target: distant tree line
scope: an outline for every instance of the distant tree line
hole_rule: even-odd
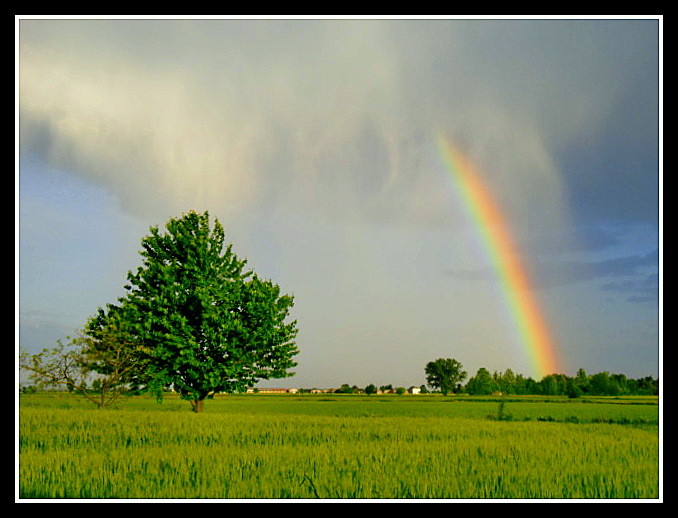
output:
[[[581,367],[573,377],[562,374],[550,374],[537,381],[532,378],[514,373],[510,368],[503,372],[490,373],[488,369],[482,368],[463,385],[467,374],[462,369],[461,362],[447,358],[429,362],[425,369],[428,385],[444,394],[451,392],[473,395],[509,394],[522,395],[561,395],[573,398],[585,395],[619,396],[624,395],[659,395],[659,380],[649,376],[637,379],[629,378],[623,374],[611,374],[606,371],[589,375]]]
[[[480,368],[475,376],[473,376],[463,388],[464,392],[474,395],[492,394],[498,392],[505,394],[528,395],[562,395],[574,398],[584,395],[602,395],[609,396],[632,395],[659,395],[659,380],[649,376],[637,379],[629,378],[623,374],[611,374],[605,371],[589,375],[581,367],[573,377],[562,374],[551,374],[544,377],[539,381],[515,373],[510,368],[502,373],[496,372],[492,374],[485,368]]]
[[[465,383],[467,375],[459,361],[448,358],[428,362],[425,369],[428,383],[417,387],[412,386],[407,388],[401,386],[368,384],[365,388],[345,383],[338,388],[321,391],[339,394],[405,394],[417,388],[420,395],[435,392],[445,394],[492,395],[500,394],[511,395],[534,395],[565,396],[574,398],[586,395],[597,396],[659,395],[659,380],[649,376],[636,379],[630,378],[623,374],[611,374],[606,371],[590,375],[580,368],[574,377],[561,374],[550,374],[537,381],[530,377],[526,377],[509,369],[503,372],[491,372],[485,368],[481,368]],[[309,393],[319,389],[300,389],[299,393]]]

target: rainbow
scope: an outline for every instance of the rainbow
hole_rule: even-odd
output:
[[[506,218],[472,163],[448,137],[436,134],[437,146],[454,183],[455,190],[461,195],[470,214],[479,231],[482,240],[505,294],[519,333],[537,380],[549,374],[561,372],[547,324],[534,294],[529,277],[521,261],[519,252],[509,229]]]

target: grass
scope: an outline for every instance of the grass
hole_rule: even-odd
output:
[[[506,399],[501,416],[497,399],[445,398],[438,396],[230,396],[208,401],[203,415],[192,414],[187,403],[169,397],[161,404],[146,398],[132,398],[119,408],[97,410],[72,397],[32,395],[21,399],[19,427],[19,494],[21,498],[56,499],[522,499],[658,499],[659,492],[658,399],[597,400]]]

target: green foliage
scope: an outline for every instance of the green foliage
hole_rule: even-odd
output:
[[[377,392],[377,388],[374,384],[370,384],[365,387],[365,393],[369,395],[371,394],[375,394]]]
[[[339,388],[335,390],[335,393],[342,394],[351,394],[355,391],[354,390],[349,384],[342,384]]]
[[[472,395],[488,395],[498,391],[498,386],[494,378],[486,368],[480,368],[475,376],[468,380],[466,387],[467,392]]]
[[[503,373],[490,374],[486,368],[480,368],[475,376],[469,379],[464,389],[469,395],[486,395],[497,393],[512,395],[529,395],[566,396],[573,399],[587,395],[602,396],[647,395],[659,395],[659,380],[649,377],[638,379],[631,379],[622,374],[610,374],[606,372],[602,372],[589,376],[583,369],[579,369],[574,377],[561,374],[548,374],[538,381],[515,374],[509,368]]]
[[[517,388],[518,384],[518,379],[511,369],[507,369],[503,374],[500,374],[495,372],[493,376],[497,387],[497,390],[503,394],[512,394],[516,393]]]
[[[211,229],[208,213],[199,214],[191,212],[167,223],[165,233],[154,227],[142,241],[142,265],[134,272],[129,272],[126,297],[119,299],[119,305],[109,305],[89,322],[89,333],[94,336],[115,325],[136,345],[136,354],[140,368],[135,377],[136,385],[159,392],[161,388],[172,386],[184,399],[194,402],[197,410],[201,410],[201,402],[219,392],[243,392],[259,380],[290,376],[288,370],[296,365],[292,357],[299,352],[293,340],[297,333],[296,322],[285,322],[294,303],[293,297],[282,294],[278,286],[245,269],[246,261],[238,258],[232,251],[232,245],[225,245],[224,229],[217,220]]]
[[[425,371],[428,385],[441,391],[445,395],[455,390],[456,386],[466,378],[467,373],[462,370],[462,366],[460,362],[454,359],[448,358],[441,358],[426,364]]]

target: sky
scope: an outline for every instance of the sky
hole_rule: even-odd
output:
[[[574,375],[579,370],[659,377],[661,368],[662,18],[436,18],[160,19],[17,17],[16,24],[17,140],[15,181],[17,349],[34,352],[75,334],[99,308],[123,295],[127,272],[140,265],[140,242],[150,229],[191,210],[208,213],[224,225],[227,240],[250,268],[296,298],[291,317],[299,322],[297,367],[292,378],[263,382],[258,386],[313,387],[425,384],[425,363],[438,358],[457,358],[471,377],[480,367],[535,377],[532,351],[521,337],[502,282],[471,210],[437,144],[441,136],[461,148],[500,206],[558,357],[560,373]]]

